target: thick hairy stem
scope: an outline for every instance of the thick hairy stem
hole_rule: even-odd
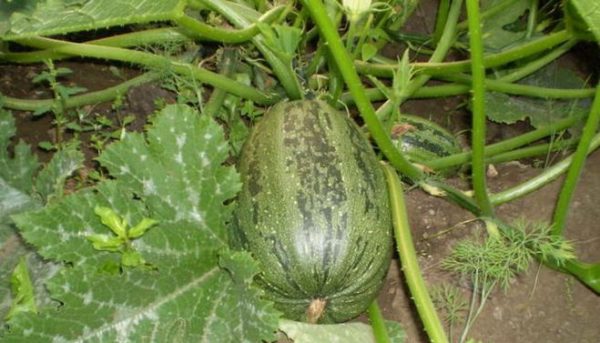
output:
[[[483,45],[481,35],[481,25],[479,17],[479,5],[478,0],[466,0],[469,26],[469,36],[471,60],[472,60],[471,71],[473,76],[472,81],[472,183],[476,199],[483,215],[489,217],[493,216],[493,208],[489,200],[487,191],[486,182],[485,158],[484,151],[486,139],[486,126],[485,103],[485,68],[483,62]]]
[[[577,149],[572,158],[572,161],[570,166],[557,203],[555,212],[553,217],[552,234],[557,235],[562,234],[566,223],[570,202],[583,169],[586,158],[594,137],[597,131],[600,119],[600,84],[598,84],[594,101],[591,108],[589,116],[583,130]]]
[[[412,239],[401,183],[395,171],[385,163],[383,166],[387,181],[394,229],[394,233],[403,273],[404,273],[409,290],[424,327],[429,337],[431,342],[440,343],[448,342],[443,326],[432,302],[418,264],[417,256]]]

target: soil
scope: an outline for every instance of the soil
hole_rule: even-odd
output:
[[[516,278],[506,291],[496,290],[477,320],[469,337],[488,343],[531,342],[598,342],[600,338],[600,297],[571,276],[552,270],[534,261],[527,272]],[[450,252],[452,247],[461,239],[467,239],[484,229],[480,222],[474,221],[471,214],[441,199],[435,198],[416,189],[406,192],[406,200],[413,237],[419,257],[419,264],[429,287],[447,282],[460,286],[465,296],[470,296],[468,285],[442,269],[439,264]],[[574,243],[578,257],[587,262],[600,262],[600,233],[596,219],[600,212],[597,205],[600,200],[598,190],[600,186],[600,151],[596,151],[588,160],[572,204],[565,235]],[[402,323],[407,332],[407,343],[428,342],[422,329],[416,311],[412,305],[399,264],[395,262],[390,269],[386,283],[379,299],[385,317]],[[550,221],[562,180],[558,180],[525,197],[497,208],[496,215],[508,222],[522,218],[532,221]],[[504,189],[538,174],[541,170],[520,164],[512,163],[497,166],[498,176],[487,180],[490,190]],[[440,232],[453,227],[449,233],[435,236]]]
[[[472,328],[470,336],[485,343],[544,342],[600,342],[600,297],[571,276],[550,269],[533,261],[529,270],[516,278],[506,291],[496,290]],[[419,257],[419,265],[429,286],[450,283],[459,286],[465,296],[469,296],[469,284],[442,269],[440,264],[457,242],[485,229],[470,213],[442,199],[431,196],[418,189],[406,189],[406,198],[412,233]],[[600,230],[596,219],[600,217],[600,154],[598,150],[590,156],[573,200],[565,234],[574,243],[578,257],[587,262],[600,261]],[[428,341],[411,300],[398,261],[394,259],[379,299],[385,318],[400,322],[407,333],[407,343],[419,343]],[[499,217],[508,222],[521,218],[531,221],[550,221],[561,185],[561,179],[516,201],[497,207],[496,212]],[[50,95],[47,89],[31,84],[31,78],[44,67],[39,65],[29,66],[0,65],[0,93],[21,98],[46,98]],[[67,80],[72,84],[96,90],[119,83],[122,78],[111,73],[106,65],[82,61],[59,63],[75,71]],[[173,95],[156,85],[145,85],[131,90],[127,95],[125,110],[138,118],[131,128],[140,129],[154,110],[155,100],[159,98],[173,99]],[[499,175],[488,178],[488,188],[495,193],[532,177],[543,171],[528,164],[509,163],[495,166]],[[35,147],[39,141],[52,140],[51,119],[48,115],[33,118],[30,113],[17,112],[18,137]],[[460,117],[462,112],[457,109],[461,99],[447,100],[437,101],[411,101],[403,110],[418,114],[437,113],[442,108],[447,113],[455,113],[457,117],[447,116],[446,123]],[[94,107],[94,111],[110,116],[115,116],[109,103]],[[463,179],[450,180],[464,189],[469,188]],[[123,66],[122,76],[129,79],[134,73]],[[38,150],[41,160],[48,160],[49,154]],[[421,19],[430,22],[430,18]]]

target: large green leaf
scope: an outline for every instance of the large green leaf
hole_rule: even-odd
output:
[[[98,159],[122,185],[130,189],[137,195],[143,198],[153,217],[161,222],[186,220],[197,224],[198,230],[208,232],[219,245],[226,246],[226,232],[223,221],[230,217],[231,211],[222,204],[236,195],[241,186],[238,176],[233,167],[226,167],[221,164],[228,158],[228,146],[220,126],[213,120],[206,116],[198,116],[197,112],[186,106],[169,106],[156,118],[145,139],[141,134],[130,134],[120,143],[111,145]]]
[[[483,20],[482,27],[483,41],[487,50],[501,50],[519,42],[525,38],[526,32],[525,27],[519,25],[527,11],[530,5],[530,1],[525,1],[515,0],[510,5]],[[481,4],[481,10],[484,11],[494,7],[502,3],[506,3],[506,0],[483,0]]]
[[[35,8],[35,4],[40,0],[21,0],[17,1],[1,0],[0,3],[0,36],[4,34],[10,27],[9,23],[9,19],[13,12],[27,13],[31,13]]]
[[[40,167],[37,159],[33,154],[29,146],[21,141],[14,147],[14,151],[12,158],[9,150],[10,140],[16,133],[14,118],[10,112],[0,108],[0,178],[4,179],[8,184],[18,189],[27,193],[31,192],[33,185],[33,177]]]
[[[508,124],[512,124],[518,121],[529,119],[531,125],[537,128],[542,127],[565,117],[587,113],[588,109],[588,105],[583,101],[569,101],[549,99],[547,100],[516,96],[495,92],[487,92],[485,96],[486,106],[486,114],[490,120],[501,123]],[[562,67],[557,63],[553,63],[519,82],[520,83],[542,87],[569,88],[578,89],[584,86],[586,83],[571,70]]]
[[[21,189],[30,190],[32,185],[32,176],[37,170],[38,165],[36,159],[24,149],[25,145],[21,144],[12,157],[8,150],[11,138],[15,135],[16,131],[14,119],[8,111],[0,109],[0,319],[4,318],[12,303],[10,280],[10,276],[20,257],[28,253],[27,249],[20,238],[12,224],[10,215],[34,208],[38,204],[32,197]]]
[[[124,25],[129,24],[149,23],[155,21],[167,21],[173,19],[177,13],[181,13],[186,1],[179,0],[144,1],[134,0],[48,0],[39,2],[33,11],[29,10],[25,13],[17,12],[12,14],[8,31],[4,38],[8,40],[20,39],[35,36],[45,36]]]
[[[251,280],[258,271],[257,265],[248,254],[228,251],[226,224],[231,215],[230,207],[224,204],[235,196],[240,187],[239,178],[233,167],[223,165],[228,156],[228,147],[220,127],[209,117],[200,115],[189,107],[173,104],[157,114],[146,134],[132,133],[107,148],[98,159],[110,172],[114,179],[58,200],[37,211],[20,214],[14,218],[24,238],[46,259],[68,262],[69,266],[47,283],[52,296],[63,304],[59,311],[45,309],[38,315],[22,313],[13,318],[3,342],[49,342],[58,340],[88,342],[256,342],[273,339],[280,315],[271,304],[260,299],[261,292],[252,286]],[[147,264],[134,268],[119,266],[121,252],[97,251],[87,237],[111,232],[93,211],[98,206],[110,208],[131,227],[144,218],[156,219],[159,223],[130,243]]]
[[[573,27],[577,33],[581,33],[586,39],[590,32],[596,42],[600,42],[600,2],[593,0],[569,0],[565,6],[568,21]]]
[[[37,160],[33,155],[29,146],[21,142],[15,147],[13,157],[9,152],[9,144],[16,131],[14,120],[9,112],[0,110],[0,319],[4,318],[13,300],[10,290],[10,277],[18,261],[23,257],[26,262],[37,295],[36,301],[39,308],[56,305],[49,296],[44,285],[45,281],[57,272],[58,265],[43,260],[29,247],[25,245],[15,228],[10,216],[40,207],[42,203],[37,195],[31,194],[34,182],[42,189],[62,189],[67,176],[82,163],[83,157],[74,147],[67,151],[55,154],[50,162],[40,173],[47,176],[35,179],[39,166]]]
[[[67,178],[77,170],[83,166],[84,158],[83,153],[79,151],[76,144],[71,143],[62,148],[61,150],[57,151],[49,163],[37,175],[34,185],[34,189],[37,195],[46,203],[53,198],[62,198],[64,185]]]
[[[199,261],[182,261],[168,269],[161,269],[155,272],[137,269],[121,274],[91,274],[80,268],[68,270],[53,279],[48,285],[51,291],[63,304],[59,311],[46,311],[37,316],[24,314],[19,315],[11,322],[12,332],[4,338],[2,342],[54,342],[58,341],[104,342],[259,342],[263,339],[274,339],[273,328],[277,326],[278,316],[268,304],[258,300],[259,292],[245,284],[236,284],[228,272],[216,266],[216,258],[205,256]],[[252,259],[247,255],[237,257],[238,269],[251,265]]]

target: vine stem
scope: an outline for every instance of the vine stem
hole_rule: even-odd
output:
[[[566,172],[574,157],[573,154],[550,167],[544,170],[544,172],[535,177],[528,180],[514,187],[492,195],[489,197],[494,205],[502,204],[523,196],[540,188],[559,177],[562,173]],[[600,147],[600,132],[593,137],[589,146],[588,153]]]
[[[577,149],[573,155],[572,162],[570,166],[565,180],[561,190],[553,217],[552,234],[557,235],[561,235],[564,230],[566,223],[570,202],[581,174],[593,138],[597,130],[600,119],[600,82],[596,88],[596,92],[589,116],[583,129]]]
[[[486,131],[485,98],[485,67],[483,63],[483,45],[481,35],[481,25],[479,15],[479,4],[478,0],[466,0],[469,28],[469,36],[471,60],[472,86],[472,184],[477,202],[484,216],[493,217],[493,207],[489,199],[486,186],[485,153]]]
[[[528,42],[510,49],[495,54],[491,54],[484,57],[484,63],[487,68],[497,67],[512,62],[540,53],[574,38],[570,32],[562,30]],[[430,75],[446,75],[455,73],[466,72],[471,68],[472,60],[464,60],[453,62],[443,62],[439,61],[421,62],[412,63],[411,66],[415,68],[415,71]],[[367,73],[375,76],[388,77],[392,77],[397,66],[393,64],[371,63],[360,61],[355,61],[356,67],[360,73]]]
[[[175,21],[183,30],[186,35],[203,41],[216,41],[226,43],[242,43],[251,39],[255,36],[260,33],[260,31],[257,24],[250,24],[245,28],[237,30],[222,29],[218,27],[214,27],[206,24],[182,13],[182,14],[176,17]],[[270,23],[280,16],[285,7],[283,6],[277,6],[267,12],[259,18],[258,22],[266,23]]]
[[[594,97],[595,88],[573,89],[564,89],[543,87],[520,84],[515,84],[503,81],[486,79],[486,89],[489,90],[513,95],[534,97],[544,99],[573,99]],[[459,83],[452,83],[436,86],[424,86],[415,90],[410,97],[412,99],[418,99],[454,96],[468,93],[472,89],[467,83],[471,82],[470,76],[466,75]],[[378,88],[368,88],[365,92],[370,101],[379,101],[387,99],[384,93]],[[353,100],[350,93],[343,93],[340,99],[346,104],[352,104]]]
[[[108,37],[86,41],[82,43],[94,45],[101,45],[124,48],[129,47],[156,44],[176,43],[188,41],[189,38],[175,29],[171,28],[160,28],[156,29],[152,29],[125,33]],[[50,59],[57,60],[72,57],[71,55],[59,53],[51,49],[25,52],[7,52],[0,55],[1,59],[11,62],[20,63],[35,63]]]
[[[481,13],[481,20],[484,20],[499,13],[500,12],[505,10],[518,1],[523,1],[521,0],[505,0],[500,2],[496,1],[494,6],[492,6],[485,11]],[[468,28],[468,21],[463,21],[457,25],[457,29],[460,31],[464,30]]]
[[[508,94],[535,97],[547,99],[555,98],[559,99],[592,97],[595,92],[595,88],[575,89],[563,89],[540,87],[523,84],[517,84],[499,80],[485,79],[485,84],[488,89]],[[452,75],[447,75],[439,76],[440,79],[458,82],[461,83],[472,83],[472,76],[465,74],[454,74]]]
[[[101,90],[80,95],[72,96],[66,99],[65,98],[64,109],[79,107],[90,104],[99,103],[111,100],[115,98],[120,94],[126,93],[128,89],[146,83],[154,81],[160,78],[159,74],[155,72],[148,72],[124,82],[118,85]],[[40,108],[47,108],[51,107],[55,100],[53,99],[36,100],[28,99],[21,99],[0,95],[3,107],[24,111],[34,111]]]
[[[252,41],[258,50],[259,50],[270,65],[275,75],[285,90],[290,99],[302,99],[304,96],[301,85],[291,64],[284,61],[275,54],[268,45],[262,35],[257,35],[252,37]],[[252,25],[251,20],[247,17],[252,17],[259,14],[254,13],[253,9],[243,5],[224,0],[202,0],[203,3],[213,10],[221,14],[235,25],[242,28],[245,28]]]
[[[401,183],[394,169],[383,163],[383,169],[386,176],[388,187],[394,232],[403,273],[404,273],[409,290],[424,327],[432,343],[443,343],[448,342],[444,328],[439,318],[431,299],[419,268],[417,256],[412,239]]]
[[[166,57],[140,51],[104,46],[69,42],[46,38],[37,37],[35,38],[30,38],[19,41],[25,45],[43,49],[51,49],[56,52],[76,56],[80,56],[107,59],[138,64],[151,68],[155,68],[159,70],[172,70],[178,74],[188,76],[218,88],[221,88],[235,95],[252,100],[260,104],[270,104],[277,100],[272,96],[267,95],[259,91],[254,88],[233,80],[226,78],[219,74],[186,63],[174,61]]]
[[[385,323],[384,318],[382,314],[376,298],[369,307],[367,311],[369,316],[370,323],[377,343],[392,343],[389,336]]]
[[[436,18],[434,34],[434,42],[438,42],[442,36],[444,31],[444,28],[448,18],[448,14],[449,10],[450,0],[441,0],[438,6],[438,10],[436,14]]]
[[[520,135],[485,147],[484,154],[486,158],[500,154],[536,141],[540,139],[570,127],[580,120],[582,116],[572,116],[559,120],[556,122]],[[429,167],[435,170],[449,167],[470,162],[471,156],[471,152],[464,152],[452,155],[432,160],[424,163]]]
[[[429,60],[429,63],[435,63],[440,62],[444,59],[456,38],[456,24],[460,15],[463,0],[454,0],[451,4],[448,12],[448,16],[445,24],[443,33],[436,47]],[[431,76],[424,73],[418,75],[411,80],[406,88],[404,99],[400,99],[403,101],[410,97],[428,82]],[[381,117],[385,117],[390,113],[394,111],[394,106],[402,104],[396,104],[396,101],[392,101],[392,99],[388,99],[385,103],[378,108],[377,112]],[[395,71],[392,68],[392,76]]]
[[[209,99],[204,106],[202,112],[203,114],[213,118],[217,116],[227,96],[227,92],[221,89],[215,88],[211,94]],[[220,73],[226,77],[232,77],[237,60],[237,55],[236,50],[230,49],[225,49],[219,63],[219,69]]]
[[[419,181],[424,178],[424,174],[417,168],[410,163],[406,159],[394,146],[388,134],[378,119],[371,103],[365,93],[360,79],[357,74],[351,59],[341,40],[341,39],[327,14],[325,7],[320,0],[303,0],[304,5],[307,7],[313,20],[318,27],[323,37],[329,46],[330,52],[338,67],[340,72],[346,83],[358,109],[373,138],[383,153],[388,159],[392,165],[412,180]]]

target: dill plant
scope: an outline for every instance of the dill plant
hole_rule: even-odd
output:
[[[456,245],[451,253],[442,263],[442,267],[467,279],[471,284],[472,292],[464,327],[459,342],[466,342],[468,334],[478,316],[482,311],[489,297],[496,287],[500,286],[503,290],[507,290],[511,280],[521,273],[527,270],[532,259],[537,257],[544,261],[552,261],[560,265],[575,256],[572,244],[562,236],[552,235],[550,226],[542,223],[529,223],[523,220],[518,220],[512,227],[502,227],[503,232],[502,236],[496,231],[489,231],[490,235],[482,242],[472,239],[463,240]],[[442,297],[448,309],[448,303],[454,298]]]

